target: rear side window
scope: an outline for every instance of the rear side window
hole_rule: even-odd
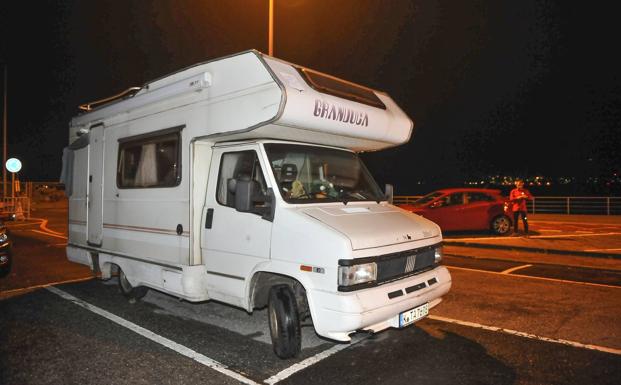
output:
[[[166,130],[159,133],[120,139],[119,144],[117,171],[117,187],[122,188],[142,188],[173,187],[179,185],[181,178],[180,128],[171,130]]]

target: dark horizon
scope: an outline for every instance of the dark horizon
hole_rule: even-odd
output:
[[[411,141],[405,145],[378,153],[362,154],[379,183],[393,183],[399,191],[413,190],[418,180],[449,184],[493,174],[564,176],[580,177],[609,175],[620,172],[621,114],[621,79],[617,73],[621,60],[608,43],[619,34],[615,9],[592,8],[551,1],[500,3],[490,0],[467,4],[438,1],[359,2],[352,0],[340,2],[276,1],[275,20],[275,56],[389,93],[416,123]],[[8,157],[19,157],[24,165],[21,180],[56,180],[60,173],[62,148],[67,145],[69,119],[78,113],[77,105],[108,96],[132,86],[138,86],[189,65],[249,49],[267,50],[267,0],[231,0],[214,3],[186,1],[182,7],[166,2],[43,2],[34,13],[28,4],[2,3],[0,17],[4,39],[0,51],[0,62],[8,63]]]

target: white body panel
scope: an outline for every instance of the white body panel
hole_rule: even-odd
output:
[[[247,52],[189,68],[148,84],[133,96],[107,104],[73,119],[70,127],[71,161],[68,259],[102,270],[102,278],[111,277],[113,265],[121,268],[132,285],[151,287],[191,301],[215,299],[253,311],[259,276],[264,275],[286,278],[301,285],[306,293],[315,328],[320,335],[345,341],[350,333],[360,329],[380,330],[394,325],[394,315],[425,302],[435,305],[450,286],[450,274],[441,267],[376,287],[344,293],[338,289],[338,261],[367,258],[436,245],[443,240],[436,224],[382,202],[362,202],[289,205],[277,192],[273,202],[275,214],[272,221],[220,204],[216,196],[221,154],[230,151],[256,151],[268,189],[277,184],[262,143],[278,139],[343,148],[355,151],[373,151],[404,143],[410,138],[413,123],[386,94],[376,93],[387,109],[378,108],[319,92],[308,85],[293,65],[253,52]],[[120,146],[129,140],[172,130],[178,134],[180,155],[174,166],[179,173],[178,184],[169,187],[135,188],[119,187]],[[432,286],[389,301],[387,292],[433,279],[438,281]],[[358,121],[342,119],[345,110],[358,117]],[[301,265],[316,267],[317,271],[303,271]]]

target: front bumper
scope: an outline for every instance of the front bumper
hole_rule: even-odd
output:
[[[317,290],[311,290],[307,292],[316,332],[322,336],[339,341],[351,341],[350,334],[360,330],[378,332],[387,328],[398,326],[397,318],[400,313],[426,303],[432,308],[441,302],[441,297],[449,291],[451,286],[451,277],[447,269],[443,266],[438,266],[432,270],[399,280],[371,288],[345,293],[340,292],[336,293]]]

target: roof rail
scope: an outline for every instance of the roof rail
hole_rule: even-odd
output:
[[[91,111],[96,107],[102,104],[122,98],[127,96],[131,97],[135,95],[142,87],[131,87],[115,95],[103,99],[97,100],[92,102],[79,105],[79,109],[83,111]]]

